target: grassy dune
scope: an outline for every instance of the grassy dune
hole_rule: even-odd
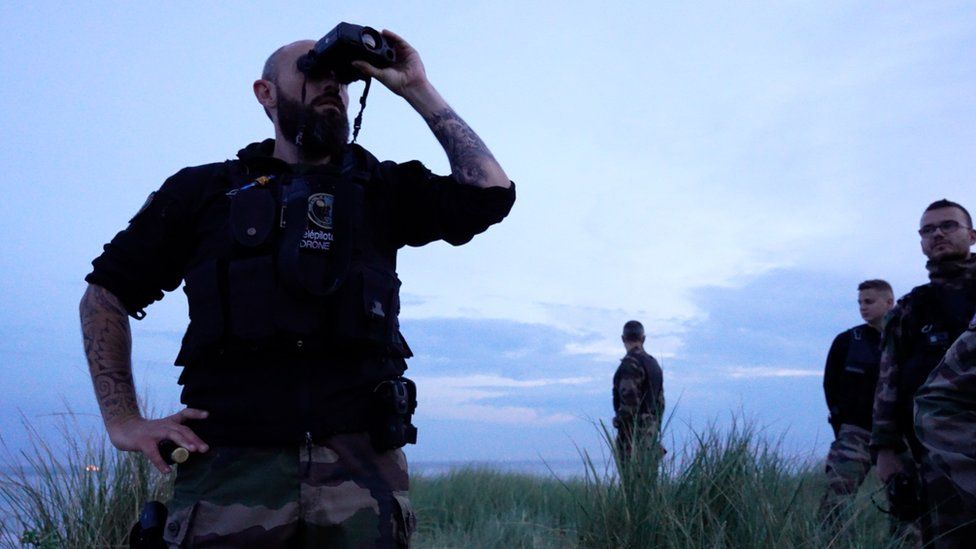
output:
[[[521,547],[544,548],[585,547],[763,548],[768,547],[898,547],[888,540],[886,519],[869,501],[874,482],[865,486],[836,532],[824,533],[815,514],[824,483],[818,470],[782,457],[775,447],[746,425],[722,430],[711,428],[693,438],[693,443],[660,459],[654,452],[636,452],[633,458],[610,471],[584,454],[579,457],[588,470],[585,477],[569,480],[501,472],[484,468],[457,469],[445,475],[413,477],[411,497],[420,521],[413,541],[416,547]],[[0,547],[121,547],[144,499],[166,499],[172,480],[157,474],[141,456],[113,451],[102,438],[95,437],[58,455],[35,435],[33,451],[17,460],[27,459],[27,468],[0,474],[0,505],[13,510],[0,531]],[[604,430],[607,445],[612,447],[610,433]],[[94,465],[97,470],[85,471],[85,465]]]

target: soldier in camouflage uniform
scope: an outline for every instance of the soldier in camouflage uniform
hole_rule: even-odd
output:
[[[110,441],[121,450],[142,452],[162,473],[171,472],[156,446],[167,438],[191,452],[189,460],[179,465],[164,540],[171,547],[406,547],[416,522],[409,503],[407,465],[401,446],[417,441],[410,419],[417,399],[414,384],[402,376],[411,353],[399,329],[399,279],[395,271],[398,250],[439,240],[460,246],[506,216],[515,199],[514,187],[486,146],[428,82],[418,52],[398,36],[385,30],[381,35],[396,52],[396,62],[386,68],[310,55],[315,41],[298,41],[273,52],[252,90],[273,124],[275,137],[243,148],[236,159],[184,169],[168,179],[95,260],[81,305],[82,331],[93,384]],[[379,81],[418,112],[444,148],[453,172],[448,176],[435,175],[419,162],[380,161],[359,145],[349,144],[348,87],[350,72]],[[178,358],[183,410],[162,419],[143,418],[138,407],[132,374],[129,316],[141,320],[144,308],[183,284],[191,317]]]
[[[899,300],[886,321],[882,356],[873,412],[872,448],[877,454],[877,469],[880,479],[887,483],[895,473],[909,473],[896,454],[906,448],[910,449],[919,473],[919,485],[923,508],[920,518],[924,541],[936,547],[966,547],[965,517],[959,514],[959,497],[933,465],[928,452],[915,435],[913,412],[916,391],[943,357],[951,344],[965,329],[976,308],[976,263],[969,250],[976,241],[976,232],[972,228],[972,218],[963,206],[947,200],[940,200],[930,205],[922,215],[919,231],[922,251],[928,258],[929,283],[915,288]]]
[[[961,534],[953,537],[976,544],[976,473],[976,384],[976,316],[965,331],[953,344],[943,359],[916,393],[915,402],[916,407],[915,422],[916,435],[926,450],[928,459],[936,476],[933,480],[948,485],[959,497],[953,512],[958,523],[964,525]]]
[[[834,525],[841,507],[849,502],[863,482],[872,465],[869,447],[872,408],[880,358],[881,333],[884,317],[894,305],[892,286],[883,280],[867,280],[858,285],[858,302],[860,315],[865,322],[838,335],[833,341],[826,360],[823,385],[829,413],[828,420],[834,430],[835,440],[831,445],[825,466],[828,488],[821,501],[820,516],[829,525]]]
[[[645,334],[642,324],[632,319],[624,325],[622,337],[626,353],[613,377],[613,406],[615,414],[613,424],[617,431],[617,447],[622,461],[627,461],[635,447],[652,449],[663,452],[659,444],[660,428],[665,406],[662,371],[657,361],[644,350]]]

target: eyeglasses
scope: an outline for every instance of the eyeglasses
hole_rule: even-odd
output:
[[[933,236],[937,230],[941,230],[943,234],[948,234],[957,230],[962,227],[960,223],[954,220],[949,220],[936,224],[928,224],[921,227],[918,231],[919,235],[924,238],[929,238]]]

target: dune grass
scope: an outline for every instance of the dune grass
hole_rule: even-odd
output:
[[[710,427],[694,436],[691,443],[664,456],[638,448],[629,459],[615,455],[616,464],[606,465],[581,451],[585,475],[572,479],[499,472],[483,466],[457,469],[443,475],[412,477],[411,498],[419,518],[414,547],[641,548],[898,547],[888,539],[886,518],[870,503],[871,482],[853,503],[836,530],[826,533],[820,526],[816,511],[824,486],[818,466],[795,462],[781,455],[778,446],[749,425],[736,424],[729,428]],[[172,477],[160,475],[139,455],[114,451],[101,435],[67,444],[66,452],[46,444],[28,424],[33,450],[18,456],[7,455],[7,464],[19,463],[0,474],[0,503],[9,509],[13,517],[0,527],[0,545],[8,547],[125,547],[126,536],[144,500],[169,498]],[[600,425],[609,455],[615,451],[612,433]]]
[[[0,546],[10,547],[67,548],[126,547],[128,533],[144,501],[170,498],[171,484],[140,455],[115,451],[103,437],[94,435],[79,439],[76,418],[69,413],[60,427],[63,444],[56,447],[42,439],[35,428],[24,422],[31,444],[31,449],[16,456],[7,451],[3,470],[0,474],[0,503],[12,516],[0,528]]]

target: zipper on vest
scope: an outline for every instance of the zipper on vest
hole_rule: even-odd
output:
[[[305,446],[307,458],[306,470],[304,476],[308,477],[310,473],[311,462],[312,458],[312,437],[311,432],[307,431],[304,434]]]

